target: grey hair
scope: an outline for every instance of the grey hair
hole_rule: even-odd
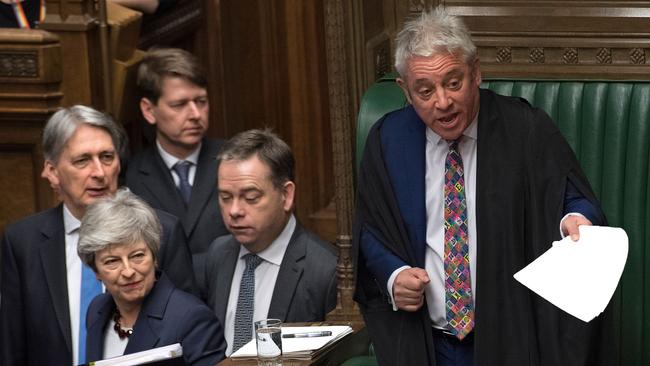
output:
[[[67,142],[75,132],[80,125],[85,124],[105,130],[111,137],[114,146],[120,157],[124,157],[127,137],[123,127],[117,123],[108,115],[86,106],[80,105],[60,109],[50,117],[43,131],[43,151],[45,159],[56,164]]]
[[[142,240],[151,251],[155,262],[160,247],[161,225],[155,212],[149,205],[126,188],[118,189],[113,197],[102,199],[90,204],[81,222],[77,252],[83,263],[87,265],[96,271],[95,260],[95,253],[114,245],[130,245]]]
[[[406,70],[408,59],[414,56],[428,57],[436,54],[447,53],[459,56],[468,64],[475,60],[477,55],[477,49],[471,38],[470,34],[463,22],[459,17],[450,14],[440,5],[439,7],[424,11],[417,17],[405,23],[403,28],[396,37],[395,68],[402,78],[406,78]]]
[[[236,135],[224,144],[221,151],[217,157],[217,161],[241,161],[246,160],[255,155],[265,164],[268,166],[271,172],[271,179],[275,188],[282,189],[283,185],[288,181],[295,181],[295,176],[294,172],[295,160],[290,147],[279,137],[269,129],[254,129],[242,132]]]

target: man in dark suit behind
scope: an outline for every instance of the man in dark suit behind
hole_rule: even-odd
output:
[[[138,69],[138,85],[143,95],[140,104],[141,111],[147,122],[156,128],[156,143],[131,159],[127,167],[126,184],[130,189],[154,207],[173,214],[181,219],[189,248],[193,255],[204,252],[216,237],[227,234],[219,213],[216,192],[216,156],[224,141],[204,138],[209,125],[208,116],[209,107],[205,74],[192,54],[180,49],[159,49],[148,52]]]
[[[212,244],[206,256],[204,273],[199,273],[199,282],[204,284],[208,304],[215,310],[217,317],[224,326],[228,356],[252,338],[254,321],[266,318],[277,318],[287,322],[321,321],[336,304],[336,254],[333,246],[321,240],[297,223],[292,213],[295,192],[294,175],[294,160],[290,147],[270,131],[250,130],[237,135],[227,142],[219,157],[218,180],[219,200],[223,219],[231,235],[218,238]],[[248,319],[244,315],[246,311],[245,303],[246,295],[254,305]],[[253,287],[252,294],[243,289]]]
[[[0,309],[0,365],[76,365],[84,361],[85,323],[86,306],[92,296],[84,296],[84,286],[95,279],[92,275],[84,281],[84,268],[76,252],[80,221],[88,205],[96,200],[116,192],[120,163],[119,156],[124,146],[124,130],[104,114],[86,106],[75,106],[58,111],[49,119],[43,134],[43,148],[45,159],[43,175],[62,198],[62,204],[21,220],[5,229],[2,245],[2,301]],[[194,288],[194,279],[191,267],[191,259],[178,219],[164,212],[157,212],[163,231],[158,263],[176,286],[191,292]],[[96,286],[96,292],[101,292],[101,286]]]

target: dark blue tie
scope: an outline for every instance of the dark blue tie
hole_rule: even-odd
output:
[[[254,308],[255,280],[255,268],[262,262],[262,258],[252,253],[244,255],[246,266],[241,279],[239,294],[236,311],[235,318],[233,345],[233,353],[252,339],[252,327]]]
[[[187,161],[180,161],[174,165],[172,169],[178,174],[179,178],[179,184],[178,188],[185,203],[189,203],[192,189],[192,187],[189,182],[189,171],[191,163]]]

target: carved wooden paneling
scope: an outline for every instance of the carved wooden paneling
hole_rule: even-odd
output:
[[[634,1],[625,2],[611,1],[596,2],[578,1],[563,3],[552,1],[513,2],[496,5],[488,1],[463,1],[454,0],[443,2],[452,13],[462,16],[470,29],[478,48],[484,75],[501,77],[586,78],[649,79],[646,55],[650,49],[650,30],[647,26],[650,15],[648,2]]]
[[[47,12],[46,19],[38,26],[41,28],[57,35],[61,45],[61,57],[62,81],[63,99],[61,103],[66,106],[77,104],[91,105],[99,109],[105,109],[104,86],[102,79],[101,44],[94,0],[46,0]]]
[[[40,145],[42,129],[46,120],[60,104],[62,97],[60,85],[62,79],[61,66],[61,49],[58,36],[39,30],[1,29],[0,34],[0,90],[0,171],[4,172],[0,181],[0,231],[9,223],[28,215],[52,206],[56,201],[49,186],[40,176],[43,165],[42,153]]]
[[[0,123],[0,171],[6,172],[0,180],[0,199],[2,203],[0,207],[0,233],[8,223],[51,206],[54,202],[54,197],[49,188],[40,175],[43,166],[42,159],[42,153],[40,149],[40,137],[43,123],[31,122],[10,123],[3,118]]]

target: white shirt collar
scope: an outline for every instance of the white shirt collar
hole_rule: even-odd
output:
[[[198,159],[201,147],[201,142],[199,145],[193,152],[184,159],[179,159],[165,151],[157,139],[156,140],[156,145],[159,153],[163,161],[170,171],[176,163],[180,161],[186,161],[190,162],[194,165],[198,165]]]
[[[280,235],[266,248],[258,253],[256,254],[265,261],[269,262],[278,266],[280,266],[287,248],[296,226],[296,220],[293,214],[292,214]],[[250,252],[242,245],[240,246],[239,259]]]
[[[468,138],[472,139],[476,141],[477,140],[477,136],[478,112],[476,116],[473,120],[468,127],[464,130],[462,135]],[[430,128],[428,126],[426,129],[426,137],[429,142],[435,145],[439,143],[443,139]]]
[[[80,227],[80,220],[77,219],[69,210],[65,204],[63,206],[63,217],[65,233],[69,235]]]

